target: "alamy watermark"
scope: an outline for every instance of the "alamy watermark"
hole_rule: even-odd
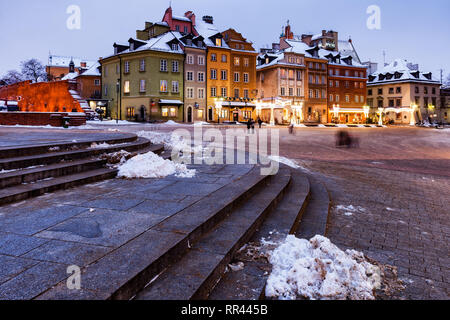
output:
[[[214,128],[203,130],[202,126],[194,127],[194,133],[186,129],[177,129],[172,132],[172,139],[179,142],[172,148],[172,161],[184,164],[228,165],[239,164],[261,165],[261,175],[276,175],[279,169],[279,163],[270,159],[274,157],[279,157],[279,129],[273,129],[269,130],[263,129],[249,132],[244,129],[227,129],[224,134],[221,130]]]
[[[69,16],[66,21],[66,25],[69,30],[80,30],[81,28],[81,8],[77,5],[71,5],[67,7],[66,12]]]
[[[377,5],[371,5],[367,8],[366,12],[369,16],[367,20],[367,28],[370,30],[381,30],[381,8]]]
[[[70,290],[81,290],[81,271],[80,267],[75,265],[72,265],[67,268],[67,272],[70,276],[68,278],[66,282],[67,288]]]

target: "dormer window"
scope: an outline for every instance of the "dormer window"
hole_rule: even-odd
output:
[[[184,33],[188,33],[188,27],[186,26],[184,26]]]
[[[178,44],[173,43],[171,46],[171,48],[173,51],[177,51],[178,49]]]
[[[269,58],[267,57],[265,61],[266,64],[269,64]]]
[[[218,38],[216,38],[215,43],[216,46],[221,47],[222,45],[222,39]]]

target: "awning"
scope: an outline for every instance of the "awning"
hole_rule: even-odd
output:
[[[183,105],[184,103],[182,101],[178,100],[165,100],[161,99],[159,103],[161,105]]]
[[[224,107],[250,107],[255,108],[256,106],[256,105],[252,103],[238,102],[223,102],[222,105]]]

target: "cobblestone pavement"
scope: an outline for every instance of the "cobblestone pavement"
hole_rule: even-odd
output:
[[[346,130],[360,139],[360,147],[356,149],[345,149],[336,148],[335,143],[336,128],[297,128],[291,136],[286,128],[280,128],[280,155],[296,161],[310,174],[314,175],[325,183],[331,195],[333,204],[328,227],[328,237],[337,245],[343,249],[357,249],[383,264],[397,266],[399,278],[404,282],[406,289],[391,298],[397,299],[450,299],[450,265],[449,248],[450,224],[450,130],[402,127],[388,128],[355,128]],[[147,128],[134,126],[120,131],[138,131]],[[155,126],[152,130],[172,131],[178,127],[167,128]]]

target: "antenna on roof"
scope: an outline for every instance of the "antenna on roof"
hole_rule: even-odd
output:
[[[383,50],[383,58],[384,66],[386,66],[386,52],[387,51]]]

